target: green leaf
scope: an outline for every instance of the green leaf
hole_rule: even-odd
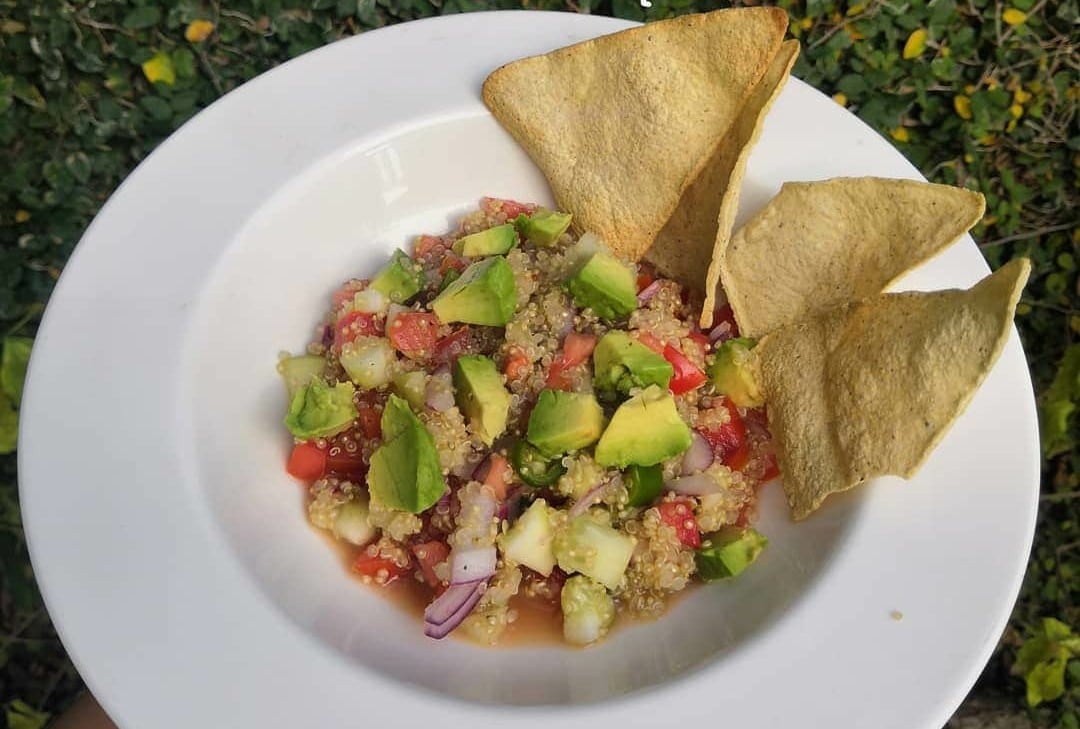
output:
[[[1056,374],[1052,383],[1045,393],[1041,403],[1041,440],[1044,453],[1049,457],[1070,450],[1075,446],[1069,426],[1070,421],[1080,399],[1080,344],[1073,344],[1067,350],[1058,366]]]
[[[171,119],[173,113],[171,105],[159,96],[147,96],[140,99],[140,105],[154,120],[161,121],[165,121]]]
[[[1027,703],[1032,707],[1061,697],[1064,693],[1066,666],[1080,647],[1080,639],[1074,638],[1069,626],[1054,618],[1044,618],[1039,629],[1027,639],[1019,651],[1012,672],[1025,678]]]
[[[18,412],[7,394],[0,391],[0,454],[10,453],[14,451],[17,443],[18,425]]]
[[[21,401],[23,386],[31,351],[33,340],[26,337],[9,336],[4,339],[2,355],[0,355],[0,388],[13,404],[18,406]]]
[[[161,10],[155,6],[144,6],[133,8],[124,18],[122,22],[123,27],[134,30],[150,28],[158,24],[161,19]]]
[[[50,714],[37,711],[20,699],[16,699],[9,704],[6,711],[6,716],[8,729],[43,729],[50,718]]]

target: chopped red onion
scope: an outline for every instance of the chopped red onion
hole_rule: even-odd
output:
[[[637,295],[639,305],[644,305],[652,299],[661,288],[661,280],[655,280],[643,289]]]
[[[573,518],[586,512],[592,506],[600,501],[604,490],[610,481],[605,481],[599,485],[594,487],[584,494],[581,499],[575,502],[569,511],[569,517]]]
[[[707,440],[699,432],[693,431],[691,445],[685,453],[681,462],[680,471],[681,475],[685,476],[705,470],[713,463],[714,455],[712,448]]]
[[[454,549],[450,555],[451,585],[470,583],[493,576],[495,572],[497,560],[496,546],[492,545],[488,547],[469,549]]]
[[[732,338],[734,333],[730,324],[731,323],[724,321],[726,322],[722,322],[711,330],[708,336],[711,343],[718,344]]]
[[[665,482],[665,488],[681,494],[697,496],[721,492],[721,485],[704,473],[697,473],[692,475],[680,477],[670,481]]]
[[[480,600],[486,586],[486,580],[451,586],[425,609],[425,635],[435,639],[442,639],[460,625]]]

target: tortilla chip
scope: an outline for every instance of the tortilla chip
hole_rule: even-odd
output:
[[[573,213],[576,230],[596,232],[613,251],[632,260],[639,260],[675,209],[682,194],[712,156],[754,86],[758,83],[778,50],[788,22],[785,11],[775,8],[741,8],[685,16],[648,24],[505,65],[488,76],[483,87],[484,102],[545,174],[560,209]]]
[[[982,195],[965,189],[922,182],[867,177],[784,184],[780,192],[767,206],[735,234],[720,259],[721,281],[742,335],[756,337],[838,305],[878,294],[894,280],[957,240],[981,218],[985,208]]]
[[[664,275],[705,296],[706,302],[702,317],[704,327],[711,324],[716,285],[719,278],[719,263],[714,264],[714,250],[726,247],[737,209],[741,182],[751,150],[759,135],[764,117],[786,82],[799,51],[799,41],[791,40],[783,43],[760,82],[756,85],[706,166],[683,194],[676,209],[644,256]]]
[[[878,475],[912,476],[958,417],[996,361],[1010,333],[1015,307],[1030,271],[1030,261],[1016,259],[968,290],[885,294],[842,306],[765,336],[754,349],[757,372],[768,404],[769,424],[774,437],[785,493],[795,520],[803,519],[816,509],[829,494],[843,491]]]

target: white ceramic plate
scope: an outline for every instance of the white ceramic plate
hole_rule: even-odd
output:
[[[887,479],[831,502],[805,524],[791,525],[777,486],[764,493],[762,529],[773,541],[758,565],[733,584],[698,590],[658,623],[619,631],[601,647],[581,652],[556,646],[500,651],[424,639],[419,623],[350,578],[303,517],[300,488],[282,472],[289,439],[279,423],[286,403],[274,367],[278,350],[301,348],[333,288],[346,277],[370,272],[412,234],[440,231],[484,195],[550,202],[544,179],[483,108],[478,93],[484,76],[504,62],[626,27],[624,22],[588,16],[516,12],[447,17],[384,29],[310,53],[238,89],[190,122],[141,165],[115,194],[81,241],[49,305],[30,368],[19,451],[21,496],[34,565],[52,617],[77,666],[104,706],[125,728],[389,726],[619,727],[698,721],[745,727],[936,727],[945,723],[990,655],[1017,593],[1033,533],[1038,477],[1035,409],[1024,357],[1015,335],[976,398],[914,481]],[[802,82],[791,80],[768,119],[744,183],[741,219],[758,209],[785,181],[865,174],[918,178],[915,168],[856,118]],[[967,238],[905,280],[901,288],[967,287],[988,271],[975,246]]]

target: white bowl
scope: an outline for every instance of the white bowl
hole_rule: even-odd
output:
[[[51,614],[78,668],[111,715],[125,727],[314,726],[354,722],[497,722],[513,726],[609,726],[710,719],[754,727],[940,727],[969,689],[1001,632],[1018,589],[1032,537],[1039,479],[1033,392],[1016,336],[970,406],[915,480],[886,479],[830,502],[805,523],[792,524],[777,484],[764,491],[761,529],[772,541],[758,564],[735,582],[695,590],[659,621],[622,628],[596,649],[574,650],[558,645],[495,650],[423,637],[420,622],[347,575],[339,558],[304,521],[301,489],[282,469],[290,441],[281,423],[286,400],[274,369],[278,350],[301,350],[337,283],[375,270],[393,248],[424,232],[441,232],[484,195],[552,203],[543,177],[478,101],[484,75],[505,61],[627,26],[624,22],[578,15],[516,12],[447,17],[384,29],[310,53],[249,83],[199,115],[157,150],[115,194],[80,243],[50,303],[34,352],[20,432],[20,493],[34,564]],[[919,178],[895,149],[832,101],[793,78],[771,113],[744,182],[740,219],[759,209],[784,181],[864,174]],[[899,288],[966,287],[988,271],[974,244],[967,238],[908,277]]]

